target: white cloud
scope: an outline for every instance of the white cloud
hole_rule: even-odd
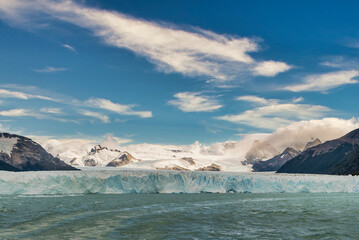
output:
[[[2,18],[13,23],[24,24],[31,18],[36,22],[36,14],[44,15],[88,29],[109,45],[130,50],[139,55],[146,57],[160,69],[166,72],[177,72],[187,75],[206,75],[221,80],[225,80],[244,72],[248,72],[258,63],[247,53],[258,51],[259,47],[256,41],[251,38],[222,35],[194,27],[190,30],[182,30],[178,26],[139,19],[113,11],[97,9],[78,4],[73,1],[36,0],[30,1],[14,0],[0,5],[0,12],[2,12]],[[286,63],[267,61],[258,64],[255,71],[257,75],[273,76],[290,68]]]
[[[107,134],[103,137],[106,138],[102,141],[100,143],[101,146],[106,147],[110,149],[121,149],[121,145],[124,144],[132,142],[132,140],[130,139],[125,138],[121,138],[114,136],[111,134]]]
[[[116,113],[122,115],[128,115],[137,116],[143,118],[151,118],[152,116],[152,112],[150,111],[136,111],[132,109],[134,105],[127,105],[115,103],[109,100],[100,98],[91,98],[85,102],[85,105],[89,107],[105,109]]]
[[[277,75],[279,73],[287,71],[293,67],[283,62],[271,61],[265,61],[263,62],[259,62],[253,69],[253,71],[254,75],[258,75],[267,76],[269,77]]]
[[[280,152],[282,152],[286,147],[291,146],[304,147],[307,142],[312,140],[318,138],[323,142],[335,139],[340,137],[355,129],[359,128],[359,123],[358,119],[323,118],[325,119],[313,120],[301,121],[295,122],[287,126],[276,129],[273,133],[263,136],[256,139],[264,142],[268,142]]]
[[[41,107],[40,112],[54,114],[61,114],[63,113],[61,109],[59,108],[45,107],[46,108],[42,108]]]
[[[85,110],[80,110],[79,113],[85,116],[86,116],[98,119],[102,121],[104,123],[109,123],[110,121],[109,117],[106,115],[96,112]]]
[[[98,98],[91,98],[85,101],[80,101],[76,99],[72,98],[68,96],[51,93],[47,93],[44,91],[35,87],[28,86],[8,85],[1,85],[0,87],[5,87],[0,89],[0,98],[15,98],[24,100],[35,99],[40,99],[44,100],[57,102],[61,104],[67,105],[72,110],[78,111],[84,108],[99,108],[104,109],[108,111],[114,112],[121,115],[133,116],[137,116],[143,118],[148,118],[152,117],[152,111],[137,111],[133,109],[136,105],[127,105],[116,103],[106,99]],[[45,118],[57,120],[65,122],[68,121],[78,121],[74,120],[68,120],[59,118],[55,118],[49,115],[56,115],[64,114],[60,108],[48,107],[43,107],[37,111],[40,111],[35,115],[39,118]],[[102,115],[102,120],[98,114],[90,115],[89,112],[91,111],[87,111],[87,116],[93,117],[97,116],[97,118],[104,122],[110,121],[105,119]],[[39,92],[44,92],[47,94],[44,95],[36,94]],[[53,98],[47,97],[46,95],[56,96]],[[17,91],[5,89],[5,88],[16,89]],[[122,121],[126,121],[124,118]]]
[[[61,46],[73,52],[77,53],[77,50],[72,46],[68,44],[62,44]]]
[[[26,92],[15,91],[4,89],[0,89],[0,98],[16,98],[25,100],[32,99],[39,99],[51,101],[55,101],[55,100],[49,97],[44,96],[40,95],[25,93]]]
[[[315,91],[323,92],[343,85],[350,84],[355,84],[359,81],[353,78],[359,77],[359,71],[355,70],[350,70],[348,71],[340,71],[323,74],[319,74],[311,75],[307,76],[302,83],[289,86],[283,88],[283,90],[288,90],[293,92],[310,91],[312,92]]]
[[[35,72],[42,73],[49,73],[58,72],[65,71],[68,69],[64,68],[60,68],[49,66],[44,67],[46,68],[40,69],[34,69]]]
[[[298,100],[302,101],[304,99],[295,99],[291,102],[286,102],[278,100],[272,99],[267,100],[259,98],[245,96],[236,99],[240,100],[256,102],[262,101],[261,102],[264,106],[257,107],[253,109],[245,111],[239,114],[221,116],[215,118],[218,119],[223,120],[235,123],[242,124],[250,126],[257,128],[268,129],[276,129],[287,125],[295,121],[313,119],[322,117],[329,113],[332,110],[322,105],[297,104]]]
[[[23,117],[28,116],[39,117],[39,115],[27,109],[23,109],[19,108],[18,109],[14,109],[8,110],[0,111],[0,116],[11,117]]]
[[[246,95],[248,96],[241,96],[236,98],[236,100],[241,101],[245,101],[254,103],[258,104],[262,104],[264,105],[272,103],[276,103],[279,101],[275,99],[266,99],[261,97],[250,95]]]
[[[177,99],[168,101],[169,104],[178,107],[181,111],[186,112],[211,112],[219,109],[223,106],[216,100],[210,97],[202,94],[198,92],[181,92],[174,95],[174,97]]]

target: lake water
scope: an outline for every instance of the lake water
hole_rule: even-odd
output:
[[[0,172],[0,239],[359,239],[359,197],[356,184],[357,177],[314,176],[303,176],[302,181],[298,175],[252,174],[232,173],[182,173],[149,171],[145,172],[128,171],[106,172],[83,172],[73,173],[55,172],[49,173],[10,173]],[[165,193],[155,194],[150,192],[168,192],[170,188],[174,192],[184,192],[184,188],[191,192],[209,192],[210,189],[225,193]],[[144,177],[152,173],[158,177]],[[162,181],[167,181],[169,185],[167,189]],[[202,184],[206,184],[211,187],[198,187]],[[142,192],[146,193],[131,194],[127,192]],[[275,184],[274,179],[278,182],[276,187],[270,186]],[[297,187],[298,191],[294,191],[293,185]],[[258,191],[262,184],[262,192]],[[121,182],[121,187],[115,185]],[[195,185],[190,188],[189,183]],[[144,184],[149,186],[138,187]],[[133,178],[128,176],[138,176]]]

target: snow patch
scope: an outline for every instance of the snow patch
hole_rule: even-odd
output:
[[[0,140],[0,152],[8,154],[10,156],[15,144],[16,144],[18,140],[19,139],[15,137],[13,138],[7,138],[1,137]]]

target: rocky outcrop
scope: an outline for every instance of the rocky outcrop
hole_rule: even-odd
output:
[[[1,170],[7,170],[11,169],[14,171],[18,170],[21,171],[33,171],[56,170],[77,170],[77,169],[65,163],[58,158],[54,157],[43,149],[40,145],[28,138],[22,136],[6,133],[0,133],[0,161],[3,162]],[[11,166],[9,169],[9,165]]]
[[[351,169],[349,162],[354,161],[355,159],[355,154],[354,150],[359,146],[359,129],[357,129],[340,138],[330,141],[324,143],[310,148],[300,154],[283,165],[278,171],[278,173],[301,173],[324,174],[351,174],[355,169]],[[351,155],[353,151],[354,155]]]
[[[84,159],[84,164],[85,166],[89,166],[93,167],[98,165],[98,162],[96,160],[92,159],[86,159],[85,161]]]
[[[221,171],[221,167],[219,165],[212,163],[211,165],[196,169],[196,171]]]
[[[280,154],[275,156],[269,160],[265,161],[258,162],[253,164],[253,171],[257,172],[264,171],[275,171],[279,170],[281,166],[282,166],[288,161],[297,156],[300,152],[292,148],[288,147]]]
[[[189,169],[184,168],[177,165],[172,166],[174,167],[169,167],[166,165],[165,167],[161,168],[155,168],[158,170],[168,170],[183,171],[189,171]]]
[[[194,159],[191,157],[183,157],[182,160],[186,161],[191,165],[195,165]]]
[[[130,153],[126,152],[124,152],[121,156],[109,162],[106,166],[109,167],[118,167],[126,165],[132,163],[136,160]]]

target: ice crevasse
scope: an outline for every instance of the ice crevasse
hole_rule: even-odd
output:
[[[15,173],[2,171],[0,173],[0,195],[23,194],[58,194],[62,195],[75,194],[89,194],[94,193],[109,194],[132,193],[224,193],[232,192],[241,193],[273,193],[286,192],[290,193],[307,192],[320,193],[342,192],[355,193],[359,192],[359,177],[353,176],[342,176],[290,174],[258,173],[202,172],[189,172],[146,170],[115,170],[111,171],[98,170],[94,171],[20,172]]]

